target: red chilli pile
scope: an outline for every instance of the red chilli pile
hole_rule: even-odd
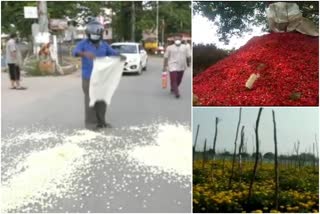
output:
[[[319,93],[319,46],[318,37],[312,37],[297,33],[272,33],[262,36],[253,38],[245,45],[228,57],[220,61],[203,72],[193,78],[193,93],[197,97],[199,105],[210,106],[208,105],[239,106],[243,105],[247,106],[256,105],[269,106],[274,105],[297,106],[313,106],[318,105]],[[260,75],[259,79],[255,82],[252,89],[248,90],[244,85],[252,73]]]

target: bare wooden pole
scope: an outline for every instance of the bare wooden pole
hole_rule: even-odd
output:
[[[300,146],[300,142],[301,141],[297,140],[297,143],[294,144],[294,149],[296,153],[297,158],[296,156],[297,160],[298,158],[298,166],[300,170],[300,164],[301,166],[299,152]]]
[[[242,169],[242,162],[241,155],[244,144],[244,130],[245,126],[242,126],[241,133],[241,137],[240,142],[238,155],[239,157],[239,166],[238,164],[240,175],[240,181],[241,183]]]
[[[212,159],[213,161],[216,153],[216,149],[215,151],[217,137],[218,129],[218,125],[219,119],[217,116],[215,119],[215,133],[213,143],[213,148]]]
[[[207,139],[205,139],[203,153],[202,169],[203,171],[205,167],[206,157],[206,149]]]
[[[196,134],[195,141],[193,148],[193,163],[195,159],[196,148],[198,136],[200,126],[198,123],[197,128]]]
[[[277,211],[279,207],[279,174],[278,157],[277,136],[276,123],[274,110],[272,110],[273,121],[274,127],[274,139],[275,151],[274,162],[275,168],[275,196],[274,200],[275,208]]]
[[[250,182],[248,197],[248,201],[247,204],[249,204],[251,199],[253,186],[257,171],[258,162],[259,158],[259,138],[258,131],[260,119],[262,111],[263,108],[260,108],[258,114],[256,122],[255,133],[256,143],[256,147],[255,162],[253,172],[252,178]]]
[[[223,176],[225,173],[225,155],[223,155],[223,167],[222,165]],[[225,152],[227,150],[224,150],[224,154]]]
[[[215,149],[216,145],[217,136],[218,130],[218,125],[219,119],[217,116],[215,119],[215,133],[213,143],[212,159],[211,162],[212,160],[211,167],[211,173],[210,173],[213,180],[213,170],[215,157],[216,151]]]
[[[313,155],[313,159],[312,163],[313,161],[313,165],[314,173],[316,171],[316,167],[315,162],[316,162],[315,151],[315,143],[313,143],[313,153],[312,151]]]
[[[232,178],[233,178],[234,168],[236,156],[236,150],[238,135],[241,119],[241,116],[242,108],[240,108],[239,111],[239,118],[237,126],[236,134],[234,144],[234,151],[232,165],[231,175],[230,175],[228,187],[231,188]]]

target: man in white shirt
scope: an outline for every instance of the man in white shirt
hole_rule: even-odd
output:
[[[16,44],[16,34],[14,33],[10,35],[10,39],[8,41],[6,45],[6,61],[8,65],[9,69],[9,74],[11,82],[11,89],[23,90],[27,88],[24,87],[21,87],[20,84],[20,71],[19,62],[21,59],[19,58],[21,58],[19,50]]]
[[[190,66],[191,57],[190,52],[186,46],[181,44],[183,43],[181,41],[182,37],[180,35],[176,35],[174,41],[175,39],[174,44],[168,46],[166,49],[164,56],[164,67],[163,72],[169,71],[170,75],[170,79],[171,91],[178,99],[180,97],[179,88],[179,86],[181,83],[185,69]]]

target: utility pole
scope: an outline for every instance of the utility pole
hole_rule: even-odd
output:
[[[163,47],[165,42],[164,41],[164,33],[165,25],[165,21],[166,20],[162,19],[162,45]]]
[[[132,24],[131,33],[131,41],[134,42],[135,42],[135,24],[136,20],[135,13],[135,1],[130,2],[132,3],[131,6],[131,26]]]
[[[41,33],[48,32],[48,24],[47,7],[47,2],[45,1],[38,1],[39,18],[38,18],[40,30]]]
[[[158,38],[158,34],[159,30],[158,32],[159,24],[159,1],[157,0],[156,3],[156,43],[158,47],[159,40]]]

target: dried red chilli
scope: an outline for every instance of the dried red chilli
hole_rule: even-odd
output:
[[[193,78],[193,92],[198,98],[200,104],[207,106],[280,106],[315,106],[319,104],[319,60],[319,46],[318,37],[312,37],[297,33],[272,33],[262,36],[253,38],[245,45],[228,57],[211,66],[203,72]],[[247,80],[252,73],[259,73],[261,77],[256,81],[252,90],[245,90],[245,84]]]

